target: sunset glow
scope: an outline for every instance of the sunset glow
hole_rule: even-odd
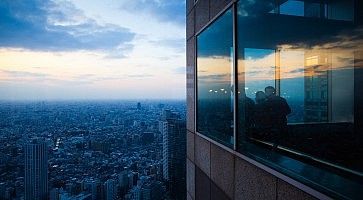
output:
[[[142,8],[136,8],[128,1],[91,1],[73,0],[71,1],[37,1],[27,4],[14,2],[10,3],[4,2],[0,4],[1,15],[5,22],[5,29],[0,29],[0,83],[1,99],[31,100],[54,99],[111,99],[156,98],[185,98],[185,26],[184,22],[185,2],[150,1]],[[136,12],[132,9],[146,9],[142,14]],[[159,13],[159,9],[166,9],[170,12]],[[140,23],[148,19],[148,25]],[[178,16],[170,18],[171,13]],[[23,11],[20,15],[16,9]],[[165,82],[170,83],[166,87]]]

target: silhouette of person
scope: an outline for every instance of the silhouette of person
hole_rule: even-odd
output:
[[[256,92],[255,100],[256,102],[254,115],[255,129],[257,138],[258,137],[264,137],[266,133],[270,129],[271,125],[270,126],[271,123],[269,119],[269,115],[266,114],[267,106],[267,102],[266,104],[267,98],[266,94],[262,91],[257,91],[259,92]],[[262,139],[264,138],[259,138]]]
[[[239,124],[239,129],[246,133],[246,137],[248,137],[251,135],[253,124],[254,126],[254,120],[253,122],[254,116],[255,104],[253,100],[250,98],[246,96],[245,92],[241,92],[243,93],[240,96],[240,101],[239,106],[240,114],[239,112],[240,117]]]
[[[267,113],[269,116],[270,121],[271,119],[271,131],[273,139],[274,145],[274,147],[278,147],[277,146],[280,141],[281,137],[285,136],[287,133],[287,115],[291,113],[291,109],[285,99],[281,97],[276,95],[276,91],[274,87],[270,86],[269,86],[265,88],[265,93],[267,98],[266,103]]]

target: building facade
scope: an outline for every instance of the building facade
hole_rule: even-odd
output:
[[[233,0],[187,0],[186,10],[187,22],[186,30],[187,60],[187,199],[358,199],[362,197],[363,158],[363,96],[360,90],[363,86],[363,2],[358,0],[271,0],[255,1]]]
[[[45,141],[38,139],[40,140],[34,140],[28,143],[24,146],[25,156],[25,200],[44,200],[48,199],[48,152],[47,145]]]
[[[185,199],[186,190],[185,192],[186,181],[185,177],[186,171],[185,161],[186,157],[186,138],[185,134],[186,130],[186,125],[184,120],[180,119],[179,114],[171,112],[170,110],[164,110],[162,114],[161,119],[159,125],[163,139],[163,177],[168,183],[169,190],[171,194],[174,199]]]
[[[105,198],[103,199],[108,200],[113,200],[117,199],[117,185],[115,180],[111,179],[107,180],[104,184],[104,192]]]

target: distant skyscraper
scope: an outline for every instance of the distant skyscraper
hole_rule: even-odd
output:
[[[162,198],[162,188],[160,182],[150,182],[152,183],[147,183],[142,186],[141,193],[141,199],[144,200],[161,200]]]
[[[131,200],[140,200],[141,198],[141,187],[139,186],[135,186],[134,189],[133,187],[131,191],[132,195]]]
[[[92,200],[97,200],[101,198],[102,196],[101,185],[99,180],[97,179],[88,179],[90,180],[85,180],[84,185],[84,190],[89,193],[92,194],[91,197]]]
[[[0,183],[0,200],[6,199],[6,194],[5,196],[6,192],[6,186],[5,182],[1,182],[3,183]]]
[[[38,140],[33,140],[25,145],[24,149],[25,151],[25,200],[44,200],[48,199],[48,164],[47,145],[44,140],[36,139]]]
[[[140,110],[141,110],[141,103],[139,101],[137,104],[137,109]]]
[[[173,198],[178,199],[185,199],[186,192],[185,173],[186,149],[186,125],[184,120],[181,120],[179,115],[168,110],[164,110],[161,117],[160,124],[160,130],[163,136],[163,178],[168,181],[169,189]]]
[[[58,188],[53,188],[50,192],[49,196],[49,200],[60,200],[60,193]]]
[[[329,93],[332,93],[329,90],[329,56],[322,53],[316,53],[314,54],[310,53],[306,53],[305,57],[306,69],[305,67],[304,87],[305,91],[304,106],[304,122],[326,122],[330,120],[328,115],[332,111],[328,111],[329,105]]]
[[[105,200],[115,200],[116,198],[117,190],[116,185],[116,181],[111,179],[107,180],[104,184]]]
[[[127,170],[123,170],[123,171],[119,173],[118,177],[119,181],[119,185],[121,188],[121,190],[125,190],[126,193],[127,190],[129,185],[128,172]]]

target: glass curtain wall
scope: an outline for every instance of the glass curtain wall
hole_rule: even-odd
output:
[[[264,0],[260,1],[239,1],[223,13],[197,36],[197,113],[197,132],[231,148],[295,179],[333,197],[350,199],[362,196],[363,158],[363,95],[360,90],[363,86],[363,31],[362,20],[356,17],[362,10],[355,7],[360,4],[353,0]]]
[[[238,94],[238,151],[251,156],[290,174],[305,182],[307,178],[322,187],[327,187],[339,191],[337,195],[345,195],[351,197],[361,193],[358,189],[361,185],[363,170],[363,160],[358,158],[363,157],[362,138],[362,130],[358,128],[362,123],[361,119],[357,121],[355,117],[361,110],[355,110],[356,104],[361,104],[359,94],[355,94],[355,88],[361,87],[362,77],[355,75],[361,73],[363,42],[362,38],[363,28],[354,22],[354,1],[316,1],[312,0],[286,1],[264,0],[266,1],[241,1],[237,3]]]

